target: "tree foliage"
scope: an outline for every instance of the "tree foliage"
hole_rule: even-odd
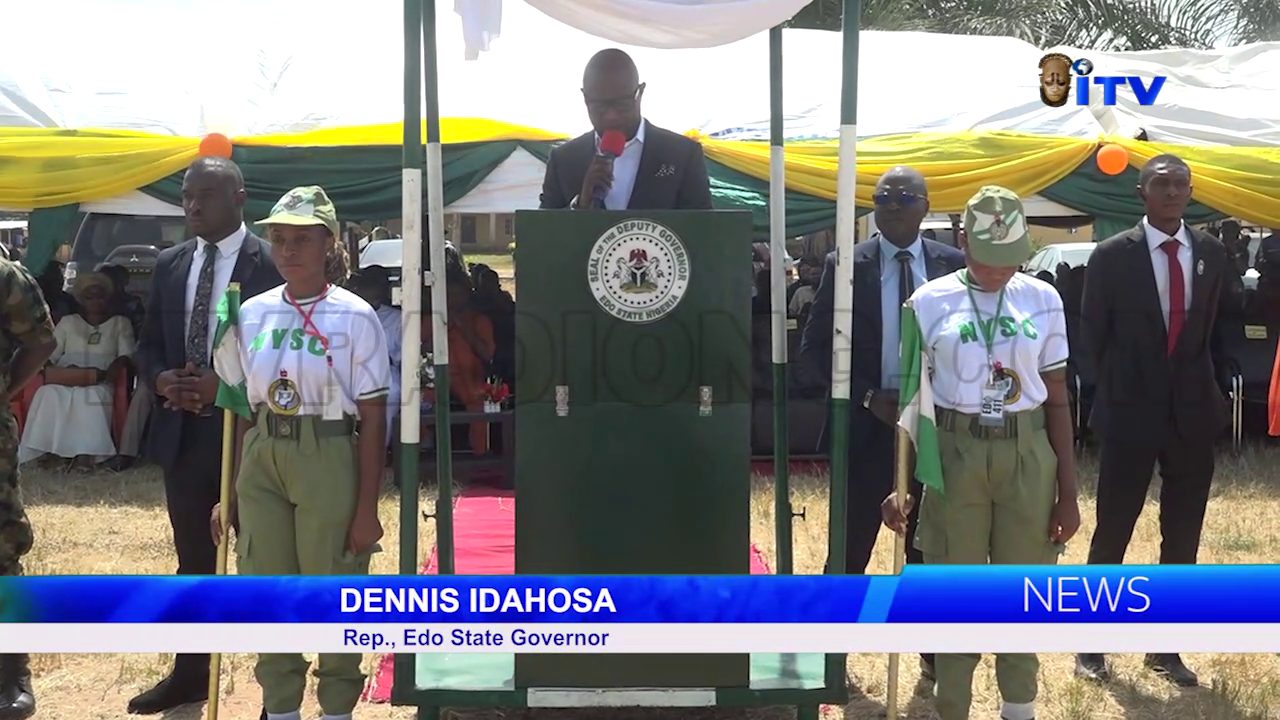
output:
[[[1147,50],[1169,48],[1204,49],[1263,41],[1280,41],[1280,3],[1276,0],[862,0],[860,27],[867,30],[914,31],[957,34],[1014,36],[1043,48],[1059,45],[1098,50]],[[799,13],[789,26],[835,30],[840,30],[843,0],[816,0]]]

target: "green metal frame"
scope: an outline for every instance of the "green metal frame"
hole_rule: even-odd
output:
[[[426,79],[427,142],[439,142],[435,39],[435,0],[405,0],[405,167],[423,167],[422,144],[418,128],[421,80]],[[528,689],[488,690],[423,689],[416,686],[415,655],[398,653],[394,658],[394,677],[390,703],[397,706],[417,706],[417,718],[437,720],[443,707],[528,707]],[[817,720],[819,705],[848,703],[844,654],[828,654],[825,660],[823,687],[810,689],[756,689],[745,687],[715,687],[715,705],[729,707],[787,705],[797,707],[797,720]],[[828,573],[844,573],[846,527],[848,403],[848,398],[832,401],[831,487],[829,496]],[[785,358],[774,366],[775,392],[775,533],[778,573],[792,573],[793,561],[792,532],[793,513],[789,495],[785,408],[777,399],[779,390],[785,399]],[[436,511],[438,565],[442,574],[453,573],[453,495],[449,436],[448,403],[439,403],[437,468],[438,496]],[[417,448],[403,447],[399,573],[417,574],[418,482],[403,482],[406,478],[419,476]],[[842,29],[844,48],[841,96],[841,123],[855,123],[860,0],[843,0]],[[770,32],[772,144],[782,144],[782,27]],[[436,366],[437,393],[447,395],[447,365]],[[423,59],[425,45],[426,78],[420,78],[421,65],[411,58]],[[841,0],[824,0],[827,6]]]

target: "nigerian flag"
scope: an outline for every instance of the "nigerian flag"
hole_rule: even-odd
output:
[[[244,371],[241,361],[238,332],[239,325],[240,293],[239,283],[232,282],[217,306],[218,325],[215,333],[213,359],[214,369],[219,378],[219,385],[215,402],[217,406],[246,418],[251,418]]]
[[[943,478],[938,443],[935,406],[930,377],[931,370],[922,333],[911,299],[902,308],[901,320],[899,420],[897,424],[909,434],[916,453],[916,477],[922,484],[939,492],[943,492]]]

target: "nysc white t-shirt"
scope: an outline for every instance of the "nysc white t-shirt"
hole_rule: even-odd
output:
[[[301,311],[288,301],[283,285],[245,301],[240,310],[240,347],[250,405],[255,408],[265,405],[278,415],[324,415],[330,372],[327,356],[331,358],[343,414],[358,416],[356,401],[387,395],[390,384],[390,365],[385,334],[377,314],[366,301],[346,289],[331,286],[320,298],[296,299]],[[328,353],[317,332],[328,339]],[[310,311],[311,326],[304,323],[304,315]]]
[[[966,286],[967,270],[963,269],[920,286],[911,296],[932,370],[932,388],[936,405],[969,414],[979,414],[984,387],[989,383],[992,367],[982,329],[994,326],[991,358],[997,365],[996,380],[1005,390],[1005,413],[1027,411],[1041,406],[1049,397],[1041,373],[1064,368],[1069,357],[1064,308],[1056,288],[1024,273],[1016,273],[1006,284],[998,322],[994,321],[1000,292],[991,293]]]

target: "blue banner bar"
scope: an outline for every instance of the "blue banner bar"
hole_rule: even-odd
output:
[[[901,576],[509,576],[239,577],[73,576],[0,578],[0,622],[55,623],[855,623],[1280,623],[1280,566],[909,566]]]

